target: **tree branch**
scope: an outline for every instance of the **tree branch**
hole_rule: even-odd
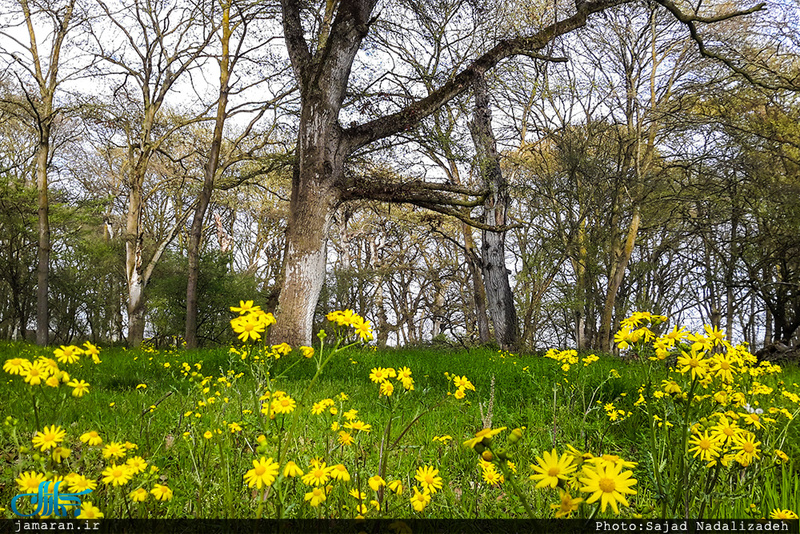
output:
[[[710,50],[706,47],[703,39],[699,34],[695,23],[702,23],[707,24],[724,21],[737,17],[754,13],[764,9],[766,4],[760,3],[746,10],[736,11],[713,17],[701,17],[696,15],[684,13],[677,5],[670,0],[654,0],[668,10],[671,14],[688,28],[691,37],[695,42],[701,55],[722,63],[732,71],[742,76],[751,84],[770,90],[790,90],[797,91],[800,87],[793,84],[773,84],[756,78],[744,68],[737,66],[731,59]]]
[[[583,3],[575,14],[568,18],[554,23],[529,37],[521,37],[501,41],[490,50],[473,61],[469,66],[432,93],[397,112],[344,130],[343,135],[348,153],[375,141],[412,128],[421,120],[434,112],[447,102],[469,89],[473,81],[495,66],[502,60],[515,55],[535,55],[538,59],[558,61],[562,59],[535,54],[555,38],[573,31],[585,25],[589,15],[619,5],[631,2],[633,0],[602,0]]]

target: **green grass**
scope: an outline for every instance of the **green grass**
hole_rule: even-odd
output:
[[[265,366],[231,352],[226,348],[190,351],[125,350],[116,347],[101,351],[99,366],[87,358],[61,368],[92,385],[83,398],[72,398],[69,387],[28,386],[21,377],[4,373],[0,385],[4,422],[0,439],[0,507],[6,507],[18,490],[14,481],[22,472],[79,473],[99,481],[90,499],[108,517],[277,517],[355,516],[357,503],[346,491],[357,486],[372,500],[378,497],[366,480],[380,471],[382,433],[391,418],[390,444],[405,430],[396,447],[386,452],[385,479],[402,481],[403,495],[382,494],[382,511],[370,507],[369,517],[416,517],[409,503],[416,468],[427,465],[438,468],[444,484],[420,517],[518,517],[527,514],[509,480],[497,489],[482,482],[475,451],[460,446],[486,425],[508,428],[496,438],[492,449],[506,448],[517,469],[516,483],[536,517],[552,517],[551,505],[560,501],[555,489],[535,489],[530,467],[543,452],[572,446],[595,455],[614,454],[638,464],[633,470],[637,492],[621,510],[623,516],[662,516],[649,444],[649,415],[635,404],[640,386],[649,382],[657,389],[667,372],[664,365],[605,357],[587,367],[577,364],[566,374],[558,362],[538,355],[513,355],[486,349],[460,350],[429,348],[382,350],[354,347],[334,355],[312,386],[317,361],[292,354],[273,362],[269,376],[286,375],[270,384],[272,391],[283,390],[298,402],[297,412],[270,420],[259,413]],[[752,473],[756,478],[748,491],[714,497],[713,513],[720,517],[763,517],[775,508],[792,508],[800,499],[794,466],[800,459],[798,425],[794,422],[758,433],[761,440],[778,443],[791,458],[789,466],[776,466],[766,459],[753,469],[736,471],[743,481]],[[307,472],[312,458],[346,466],[353,480],[334,483],[325,505],[314,509],[302,498],[310,489],[297,479],[282,479],[266,492],[248,488],[242,479],[257,458],[282,456]],[[88,430],[99,430],[105,443],[130,441],[139,447],[128,455],[140,455],[159,472],[139,475],[121,488],[100,483],[100,473],[111,461],[78,439]],[[32,447],[31,438],[46,425],[58,425],[67,431],[64,444],[73,451],[60,465]],[[378,397],[378,386],[368,379],[372,367],[411,368],[416,389],[404,393],[398,381],[392,398]],[[354,446],[339,446],[332,422],[344,423],[343,412],[358,409],[358,417],[373,427],[369,434],[358,434]],[[768,380],[776,392],[768,398],[771,405],[798,408],[780,394],[781,387],[799,394],[800,372],[794,367]],[[137,487],[152,488],[154,483],[166,484],[175,492],[171,501],[135,503],[126,495]],[[52,357],[52,352],[26,344],[0,344],[0,359]],[[467,376],[477,389],[460,401],[453,397],[456,388],[446,374]],[[311,404],[325,398],[337,399],[338,414],[311,415]],[[603,407],[609,403],[630,413],[624,421],[612,424]],[[612,510],[597,513],[594,505],[581,505],[576,514],[614,517]],[[202,376],[192,379],[181,372],[185,363],[195,371],[199,363]],[[525,428],[519,443],[508,442],[511,428]],[[659,436],[674,449],[675,432]],[[244,429],[231,434],[227,425],[236,422]],[[434,436],[453,436],[448,443],[433,442]],[[694,461],[697,476],[707,476],[703,467]],[[198,382],[210,376],[205,394]],[[678,417],[681,407],[678,401],[670,405]],[[229,376],[230,385],[217,382],[220,376]],[[216,433],[210,440],[202,436],[207,430]],[[259,446],[257,437],[264,434],[267,442]],[[301,393],[311,386],[304,404]],[[681,506],[697,507],[690,499]],[[11,518],[10,509],[0,513]]]

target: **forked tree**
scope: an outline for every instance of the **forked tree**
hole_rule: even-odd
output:
[[[310,43],[311,34],[303,22],[314,17],[302,2],[282,0],[284,37],[301,96],[301,104],[287,233],[282,288],[279,300],[274,338],[295,345],[311,343],[314,312],[325,277],[327,236],[335,209],[340,202],[352,199],[368,199],[409,203],[466,219],[464,209],[481,204],[486,193],[455,185],[421,180],[391,182],[379,177],[345,172],[348,158],[366,146],[412,128],[447,102],[470,89],[473,83],[503,60],[521,54],[547,61],[552,59],[541,52],[555,39],[584,26],[591,15],[633,0],[602,0],[578,3],[574,13],[523,36],[500,39],[460,71],[424,97],[412,101],[395,111],[363,123],[343,126],[341,114],[350,85],[354,63],[376,18],[377,0],[326,0],[324,18]],[[696,25],[716,22],[759,10],[762,6],[708,17],[683,11],[669,0],[656,0],[687,26],[704,53],[708,53],[697,32]],[[497,231],[495,226],[470,221],[480,227]]]

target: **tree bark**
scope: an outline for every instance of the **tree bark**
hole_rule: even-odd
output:
[[[503,350],[516,350],[518,342],[518,325],[517,316],[505,261],[505,231],[482,230],[481,265],[483,273],[489,312],[494,328],[495,339]],[[485,80],[482,76],[474,81],[475,105],[473,121],[469,125],[476,151],[478,164],[485,186],[490,192],[484,203],[485,222],[498,227],[507,226],[506,218],[510,200],[508,193],[508,185],[502,173],[496,148],[496,144],[491,125],[491,112],[489,108],[489,98]]]
[[[465,223],[462,223],[462,227],[466,252],[466,261],[473,283],[473,292],[476,326],[480,344],[487,344],[490,340],[489,322],[487,312],[486,295],[481,268],[481,259],[479,255],[476,251],[476,247],[472,233],[472,228]]]

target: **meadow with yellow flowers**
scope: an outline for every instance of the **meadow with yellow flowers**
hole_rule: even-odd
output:
[[[553,349],[542,355],[514,354],[487,349],[430,348],[375,350],[371,323],[350,310],[331,312],[313,348],[264,342],[274,318],[249,301],[231,307],[231,327],[241,341],[234,347],[193,351],[103,348],[91,344],[45,349],[24,344],[1,345],[3,422],[0,432],[0,517],[16,517],[9,505],[16,494],[34,494],[44,480],[60,484],[61,492],[82,493],[82,506],[73,513],[80,518],[677,518],[797,518],[799,497],[800,371],[758,361],[743,345],[731,345],[715,327],[692,332],[657,315],[639,311],[624,321],[615,339],[621,357]],[[31,514],[35,507],[27,499],[17,512]]]

